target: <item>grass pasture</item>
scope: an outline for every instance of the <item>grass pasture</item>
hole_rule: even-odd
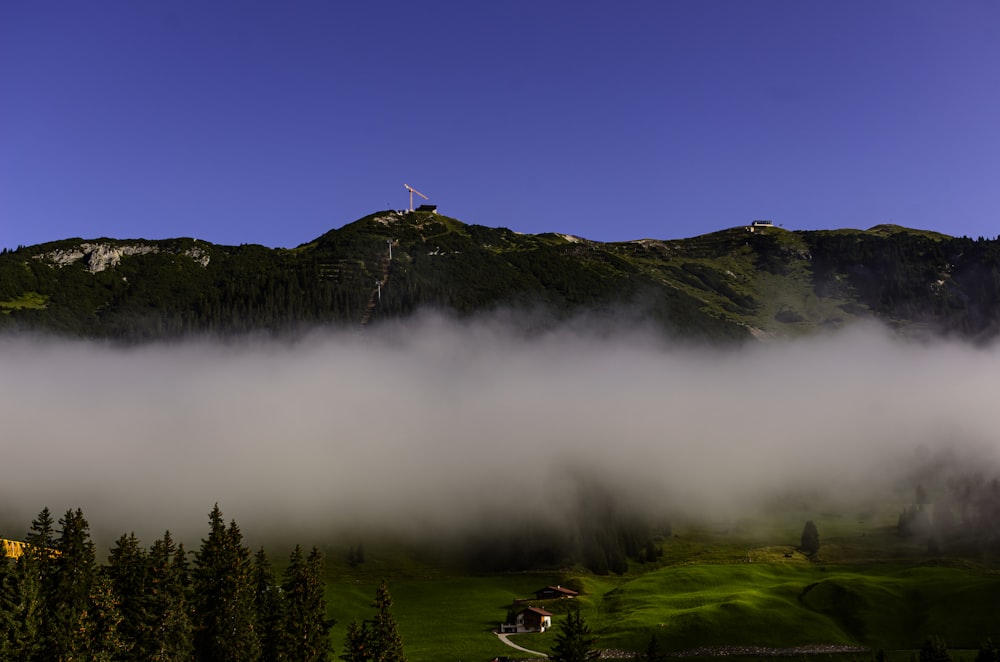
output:
[[[394,602],[394,609],[408,658],[412,662],[439,660],[488,660],[498,656],[511,656],[515,650],[501,643],[492,632],[504,619],[513,600],[532,596],[534,591],[557,580],[555,576],[543,574],[520,574],[483,577],[441,577],[433,579],[407,579],[389,580],[389,586]],[[376,583],[336,584],[328,587],[329,614],[338,621],[332,634],[336,650],[340,654],[347,623],[374,615],[370,606],[375,594]],[[537,635],[523,635],[520,644],[533,649],[538,641]]]
[[[535,603],[555,613],[555,624],[568,609],[578,608],[599,638],[600,648],[643,651],[654,633],[665,650],[677,652],[703,647],[752,646],[781,648],[829,644],[853,645],[890,652],[889,659],[905,659],[930,636],[941,636],[952,648],[974,649],[987,638],[1000,641],[1000,575],[991,561],[927,556],[925,546],[898,538],[885,526],[884,517],[863,518],[831,515],[816,520],[823,540],[819,556],[810,560],[789,545],[802,521],[771,521],[777,527],[762,534],[763,527],[706,527],[686,529],[662,541],[663,555],[656,564],[632,564],[627,575],[596,576],[578,571],[472,576],[392,551],[371,553],[364,564],[351,569],[331,555],[329,586],[330,614],[338,620],[332,636],[339,651],[348,622],[369,616],[378,579],[387,578],[395,603],[395,611],[410,662],[446,660],[487,660],[497,656],[528,657],[500,643],[491,630],[503,619],[515,598],[532,598],[535,590],[549,584],[581,583],[584,591],[578,599]],[[556,628],[544,634],[517,635],[512,639],[526,648],[548,652],[555,641]]]
[[[953,646],[972,650],[988,637],[1000,641],[999,575],[965,568],[925,566],[911,567],[878,564],[865,567],[762,564],[714,564],[667,567],[629,577],[584,577],[585,593],[578,599],[540,605],[556,613],[555,622],[571,607],[579,606],[588,623],[599,636],[599,647],[641,651],[655,633],[664,649],[674,652],[709,646],[763,646],[779,648],[823,644],[842,644],[889,650],[916,649],[930,636],[941,636]],[[438,660],[486,660],[496,656],[521,656],[498,641],[491,631],[504,617],[514,598],[530,597],[537,588],[566,579],[538,573],[479,577],[445,577],[389,581],[397,617],[411,662]],[[338,622],[333,635],[335,644],[341,644],[349,620],[370,616],[375,583],[337,583],[331,587],[331,614]],[[547,652],[555,641],[554,633],[518,635],[512,639],[526,648]]]
[[[918,647],[928,636],[940,636],[953,645],[973,649],[988,636],[996,639],[1000,633],[998,598],[1000,594],[1000,576],[967,569],[929,566],[905,567],[890,565],[842,566],[756,564],[667,567],[629,580],[603,596],[590,620],[601,635],[603,647],[642,650],[654,632],[666,649],[677,651],[704,646],[746,645],[784,647],[823,644],[846,644],[888,649]]]

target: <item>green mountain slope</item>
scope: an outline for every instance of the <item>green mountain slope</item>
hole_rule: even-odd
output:
[[[541,319],[556,320],[591,311],[621,323],[652,321],[669,333],[718,341],[805,334],[867,318],[879,319],[905,333],[942,332],[980,340],[995,336],[1000,325],[1000,248],[997,240],[957,238],[893,226],[879,226],[867,231],[848,230],[805,232],[739,227],[689,239],[601,243],[558,234],[524,235],[505,229],[470,225],[434,213],[386,211],[367,216],[294,249],[270,249],[256,245],[222,246],[187,238],[169,240],[67,239],[0,254],[0,328],[133,341],[199,333],[289,332],[324,325],[364,325],[433,308],[462,316],[509,308],[544,313]]]

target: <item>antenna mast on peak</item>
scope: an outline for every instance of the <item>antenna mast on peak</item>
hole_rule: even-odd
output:
[[[426,200],[430,200],[427,196],[414,189],[407,184],[404,184],[405,189],[409,192],[409,211],[411,212],[414,210],[413,205],[413,194],[415,193]]]

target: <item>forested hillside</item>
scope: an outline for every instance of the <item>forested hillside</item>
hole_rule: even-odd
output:
[[[771,226],[751,232],[743,226],[689,239],[600,243],[558,234],[524,235],[505,229],[470,225],[434,213],[385,211],[370,215],[293,249],[269,249],[258,245],[222,246],[187,238],[166,240],[66,239],[0,254],[0,329],[133,341],[203,334],[304,331],[319,325],[362,326],[432,308],[463,317],[504,308],[542,313],[532,319],[557,320],[592,310],[621,323],[652,321],[668,333],[717,341],[809,333],[872,317],[909,334],[944,333],[977,340],[993,338],[1000,326],[1000,241],[953,237],[889,226],[858,230],[794,232]]]

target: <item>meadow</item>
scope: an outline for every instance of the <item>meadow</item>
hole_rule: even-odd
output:
[[[502,621],[515,599],[532,599],[535,590],[554,583],[582,588],[580,598],[527,603],[555,612],[555,627],[543,634],[518,634],[511,639],[527,648],[548,653],[555,640],[561,613],[578,608],[599,639],[599,648],[642,652],[654,635],[669,653],[740,646],[777,648],[836,645],[868,649],[859,657],[870,660],[881,649],[892,659],[907,659],[930,637],[942,637],[951,648],[968,650],[968,660],[986,639],[1000,640],[1000,574],[992,558],[927,553],[926,542],[899,538],[885,515],[831,515],[815,518],[822,537],[820,552],[811,558],[796,550],[801,526],[789,518],[747,520],[739,524],[681,526],[657,540],[663,555],[653,563],[631,563],[627,574],[598,576],[571,567],[552,572],[470,575],[441,563],[421,561],[391,545],[371,550],[365,563],[352,568],[339,560],[341,553],[329,553],[328,595],[331,616],[339,620],[332,636],[337,647],[349,620],[368,616],[377,578],[387,578],[395,603],[395,611],[411,662],[435,660],[487,660],[497,656],[528,657],[500,643],[491,631]]]

